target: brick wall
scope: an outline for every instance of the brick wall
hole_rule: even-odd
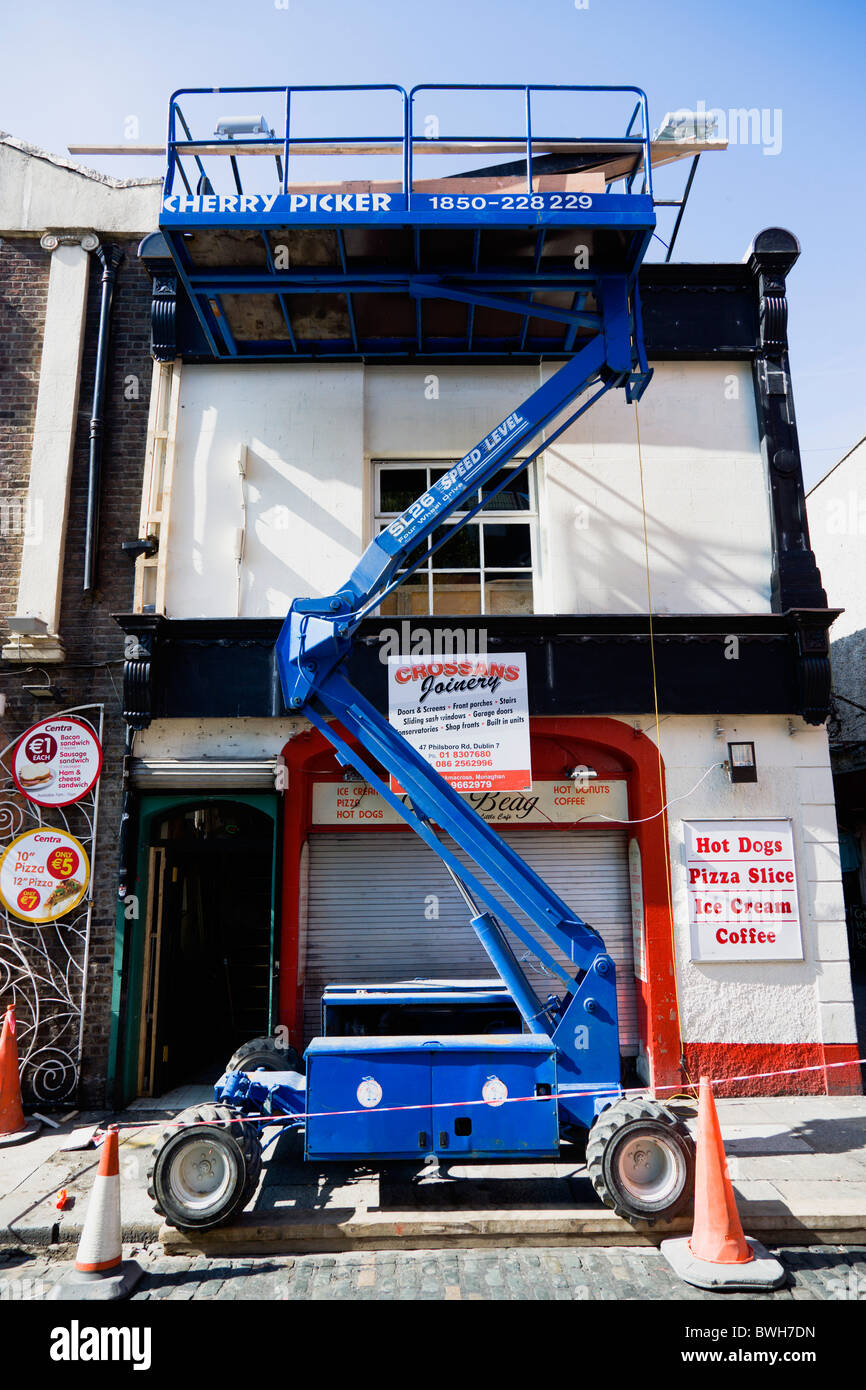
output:
[[[124,730],[121,705],[123,636],[110,615],[132,608],[133,564],[121,550],[121,541],[137,536],[152,365],[149,353],[150,281],[136,257],[137,241],[120,241],[126,254],[119,270],[113,306],[108,377],[106,383],[100,525],[96,587],[88,596],[82,592],[89,447],[89,424],[94,380],[102,268],[95,257],[91,265],[84,352],[65,552],[60,631],[66,650],[66,663],[48,668],[61,696],[56,706],[38,704],[22,690],[22,667],[0,661],[0,687],[7,693],[7,716],[2,730],[4,745],[35,720],[57,709],[96,701],[105,705],[104,762],[100,788],[98,833],[93,866],[93,905],[80,1097],[85,1104],[103,1101],[110,1025],[110,1002],[114,939]],[[0,318],[0,408],[17,410],[9,450],[0,453],[5,486],[26,489],[50,254],[34,240],[5,244],[0,265],[0,304],[14,331],[9,337]],[[15,611],[21,544],[7,546],[4,539],[0,571],[0,617]],[[0,416],[0,427],[13,423]]]

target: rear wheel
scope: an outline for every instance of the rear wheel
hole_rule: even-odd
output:
[[[684,1123],[668,1109],[655,1100],[623,1098],[601,1113],[589,1133],[586,1152],[588,1172],[594,1187],[604,1204],[626,1219],[650,1224],[660,1219],[670,1220],[692,1200],[694,1188],[694,1144]]]
[[[288,1071],[303,1072],[303,1064],[296,1049],[287,1044],[283,1044],[278,1037],[266,1036],[253,1039],[239,1047],[227,1063],[226,1071],[253,1071],[261,1069],[268,1071]]]
[[[203,1105],[182,1112],[171,1126],[164,1131],[152,1154],[153,1161],[148,1171],[148,1193],[158,1214],[162,1215],[168,1224],[185,1230],[203,1230],[224,1224],[245,1207],[256,1190],[261,1170],[261,1150],[257,1126],[239,1121],[227,1106]]]

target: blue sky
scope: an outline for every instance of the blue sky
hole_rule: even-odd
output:
[[[866,47],[866,5],[858,0],[719,0],[710,5],[687,0],[368,0],[208,0],[151,0],[147,5],[45,2],[7,8],[2,29],[5,50],[0,129],[61,154],[69,143],[123,142],[127,118],[135,115],[144,144],[163,140],[168,96],[177,87],[197,86],[382,82],[512,82],[634,84],[647,90],[652,124],[679,107],[767,110],[766,144],[742,143],[702,159],[675,252],[677,260],[740,260],[755,232],[768,225],[786,226],[798,236],[804,252],[789,281],[790,335],[795,395],[807,486],[828,470],[866,431],[866,393],[858,386],[866,295],[861,246],[866,215],[862,147],[866,113],[862,67]],[[121,177],[157,173],[159,166],[139,158],[109,158],[91,163]]]

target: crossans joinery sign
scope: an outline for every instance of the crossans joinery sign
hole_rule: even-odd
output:
[[[803,960],[803,952],[792,829],[788,820],[684,821],[686,874],[693,961],[738,961]]]
[[[457,792],[528,791],[532,785],[525,653],[509,653],[450,659],[389,657],[389,721]],[[401,790],[392,776],[391,790]]]

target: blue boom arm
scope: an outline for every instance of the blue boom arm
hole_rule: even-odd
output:
[[[626,275],[599,275],[597,291],[602,329],[371,543],[343,588],[327,598],[295,600],[277,642],[276,654],[286,704],[305,715],[333,744],[340,764],[353,766],[445,863],[474,912],[472,923],[490,959],[512,993],[529,1030],[550,1035],[559,1046],[566,1073],[587,1078],[579,1053],[592,1051],[594,1074],[618,1075],[618,1049],[614,967],[597,932],[579,918],[348,681],[342,668],[360,621],[432,551],[411,558],[456,509],[465,513],[433,549],[437,549],[479,511],[478,490],[505,467],[592,385],[596,390],[543,443],[517,461],[502,486],[519,474],[542,449],[608,389],[623,385],[630,400],[640,396],[651,375],[643,354],[636,286]],[[554,995],[541,1002],[507,941],[504,925],[566,986],[568,996],[566,1013]],[[574,974],[564,969],[478,876],[466,868],[438,837],[436,826],[454,839],[501,892],[574,964]],[[405,790],[400,797],[322,712],[323,707]]]

